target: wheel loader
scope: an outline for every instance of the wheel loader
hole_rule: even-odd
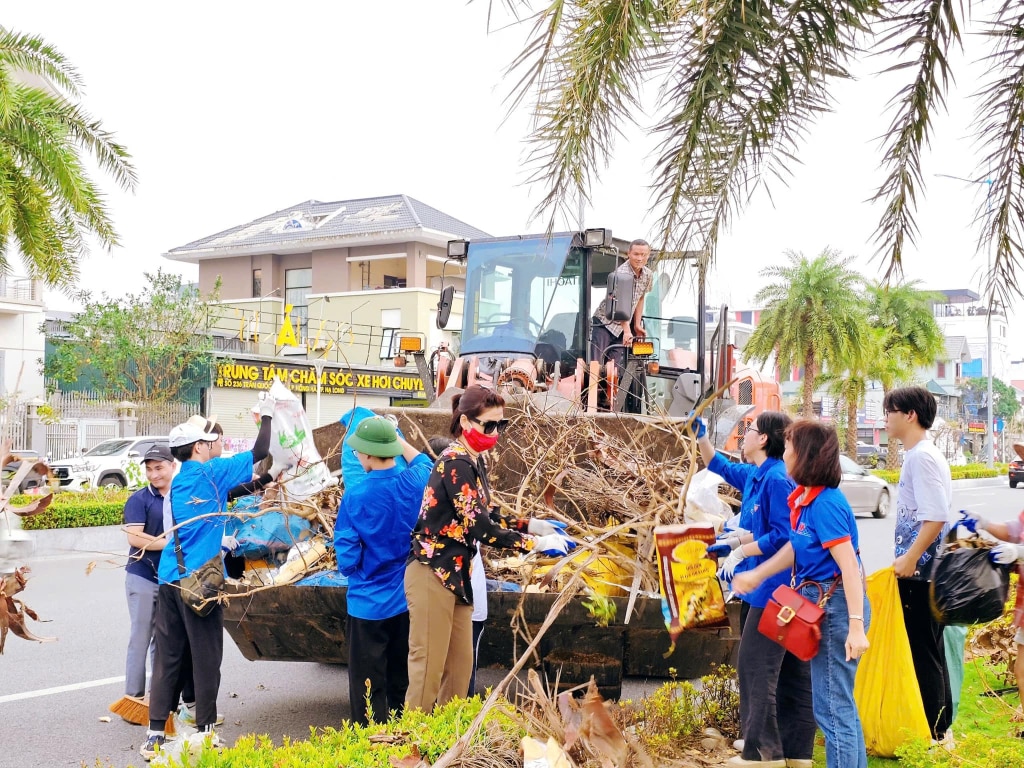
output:
[[[664,316],[660,306],[670,303],[660,278],[643,306],[647,335],[624,350],[624,365],[591,358],[589,339],[597,303],[608,299],[607,283],[628,244],[613,239],[609,229],[450,242],[449,263],[466,271],[459,355],[436,349],[428,358],[421,335],[402,336],[403,353],[413,356],[430,403],[426,408],[389,408],[411,442],[448,432],[452,394],[474,383],[498,388],[505,394],[511,425],[494,457],[492,485],[510,499],[548,502],[601,515],[603,505],[623,511],[659,490],[635,476],[610,445],[627,446],[636,459],[662,464],[692,447],[671,424],[682,423],[693,409],[702,408],[718,448],[735,451],[747,424],[763,409],[779,408],[777,384],[738,364],[730,341],[727,308],[722,307],[708,343],[705,338],[704,272],[698,253],[674,254],[662,260],[690,261],[696,274],[697,312]],[[648,590],[640,598],[618,585],[606,597],[617,605],[617,621],[599,628],[581,599],[573,600],[548,632],[539,650],[542,658],[576,648],[616,662],[622,674],[693,678],[733,659],[738,635],[737,615],[731,615],[733,627],[685,632],[670,656],[660,601]],[[251,659],[342,662],[346,661],[344,588],[283,586],[229,601],[224,624],[244,655]],[[524,645],[510,628],[514,617],[535,631],[558,594],[490,592],[488,625],[480,652],[480,665],[511,665]],[[338,450],[346,429],[340,422],[314,430],[317,446],[332,470],[339,470]],[[454,286],[443,287],[436,317],[440,328],[450,325]],[[537,468],[557,461],[562,488]],[[547,453],[539,457],[512,449],[527,444]],[[629,488],[611,489],[607,482],[619,475]],[[615,291],[630,297],[632,288],[617,285]],[[609,455],[594,459],[597,442]],[[726,396],[704,403],[716,389]]]

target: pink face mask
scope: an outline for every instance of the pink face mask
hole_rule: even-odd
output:
[[[488,451],[496,445],[499,439],[500,435],[496,433],[488,435],[471,428],[472,429],[464,429],[462,433],[469,448],[478,453],[482,453]]]

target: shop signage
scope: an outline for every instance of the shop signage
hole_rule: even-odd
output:
[[[261,361],[237,361],[218,363],[214,383],[216,387],[247,389],[259,391],[269,389],[276,376],[294,393],[317,393],[318,374],[315,366],[278,364]],[[358,393],[408,397],[423,390],[423,382],[418,376],[405,373],[390,373],[372,370],[324,368],[319,372],[319,385],[321,394],[337,394]]]
[[[984,434],[986,431],[986,426],[985,422],[968,422],[968,433],[973,433]]]

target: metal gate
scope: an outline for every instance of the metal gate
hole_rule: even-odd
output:
[[[47,453],[50,459],[54,461],[78,456],[105,440],[119,437],[117,419],[73,419],[46,425]]]

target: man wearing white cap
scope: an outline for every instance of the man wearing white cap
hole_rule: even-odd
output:
[[[215,446],[221,437],[192,422],[181,423],[168,435],[171,452],[182,465],[171,486],[172,522],[178,527],[175,537],[163,551],[158,568],[159,588],[155,638],[156,656],[150,699],[150,729],[140,753],[148,762],[165,743],[164,723],[177,704],[177,688],[182,662],[191,653],[196,693],[196,726],[200,732],[210,733],[212,744],[220,745],[213,730],[217,717],[216,706],[223,649],[223,608],[218,603],[206,616],[199,616],[182,600],[179,582],[220,554],[225,528],[225,518],[216,514],[226,511],[229,490],[252,479],[253,466],[269,454],[270,432],[275,400],[268,397],[260,402],[261,428],[252,449],[227,458],[216,455]]]

